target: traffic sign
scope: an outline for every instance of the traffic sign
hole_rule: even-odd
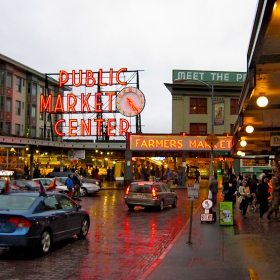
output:
[[[218,137],[213,133],[210,133],[206,138],[205,140],[208,145],[212,148],[216,145],[219,141]]]

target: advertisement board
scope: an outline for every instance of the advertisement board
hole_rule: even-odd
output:
[[[220,202],[219,205],[219,217],[220,225],[233,225],[234,216],[233,213],[233,203],[231,202]]]

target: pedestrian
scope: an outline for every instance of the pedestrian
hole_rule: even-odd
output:
[[[75,173],[74,173],[72,178],[74,186],[74,191],[72,197],[73,198],[78,201],[81,201],[80,196],[80,190],[81,184],[80,180],[78,176],[78,170],[75,170]]]
[[[210,185],[209,189],[212,193],[212,200],[214,204],[214,206],[217,202],[218,185],[218,182],[215,177],[216,176],[212,176],[211,180],[210,181]]]
[[[155,174],[156,173],[154,168],[152,168],[150,172],[151,178],[152,176],[152,181],[154,182],[156,177]]]
[[[68,196],[71,197],[72,197],[74,185],[72,178],[73,177],[72,173],[70,174],[68,174],[68,176],[65,182],[66,185],[68,190]]]
[[[174,171],[173,176],[174,182],[173,182],[175,187],[179,186],[178,185],[178,179],[179,175],[178,177],[178,172]]]
[[[239,186],[239,195],[238,200],[240,204],[240,208],[238,209],[242,210],[243,213],[242,214],[243,218],[246,218],[246,216],[248,205],[248,195],[250,195],[250,191],[248,186],[247,185],[247,181],[244,179],[241,186]]]
[[[107,170],[107,176],[106,181],[109,182],[111,181],[111,171],[112,171],[110,167],[108,167]]]
[[[240,172],[237,178],[238,186],[241,186],[242,184],[242,180],[243,182],[244,177],[242,172]]]
[[[171,185],[172,175],[172,170],[168,168],[166,176],[167,176],[167,182],[169,186]]]
[[[199,183],[200,172],[199,172],[197,168],[196,169],[194,173],[195,175],[195,183]]]
[[[273,187],[272,196],[272,204],[271,208],[268,213],[267,218],[269,221],[271,218],[271,214],[275,212],[279,209],[280,201],[280,183],[279,172],[278,170],[274,172],[275,177],[272,180],[272,189]]]
[[[260,212],[259,219],[262,223],[263,219],[263,214],[267,212],[268,210],[268,198],[270,195],[268,191],[269,189],[268,181],[268,177],[267,176],[263,176],[261,181],[258,186],[258,194],[257,201],[260,207]]]
[[[95,176],[95,169],[96,168],[92,167],[91,174],[91,175],[94,180]]]
[[[252,210],[254,210],[255,211],[257,207],[258,189],[258,185],[259,181],[258,182],[256,174],[253,174],[251,181],[251,193],[253,198],[252,201]]]
[[[227,180],[229,181],[225,181],[224,188],[224,201],[232,202],[233,204],[233,208],[235,203],[236,202],[236,198],[235,196],[236,192],[236,188],[234,187],[233,182],[232,180]]]

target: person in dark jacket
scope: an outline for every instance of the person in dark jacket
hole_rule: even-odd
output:
[[[72,176],[72,172],[71,174],[68,174],[68,178],[66,179],[65,183],[68,189],[68,196],[71,197],[72,197],[74,185],[72,178],[73,174]]]
[[[233,184],[232,180],[230,180],[226,182],[224,186],[224,201],[233,202],[233,205],[236,201],[236,199],[235,195],[236,193],[236,189],[233,185]]]
[[[210,183],[210,187],[209,188],[212,193],[212,198],[214,205],[215,205],[217,201],[218,186],[218,182],[215,177],[216,176],[212,176]]]
[[[81,201],[80,196],[80,190],[81,184],[80,180],[78,176],[79,174],[78,175],[78,170],[75,170],[75,173],[74,173],[72,178],[74,186],[74,190],[72,198],[77,199],[75,200]]]
[[[268,178],[267,176],[263,176],[261,182],[258,186],[258,194],[257,199],[258,203],[260,206],[260,214],[259,218],[262,223],[263,220],[263,214],[267,212],[268,210],[268,203],[269,191],[268,193],[269,187],[268,182]]]

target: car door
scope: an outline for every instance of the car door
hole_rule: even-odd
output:
[[[69,235],[73,235],[79,232],[84,216],[83,212],[79,212],[77,209],[76,203],[71,200],[71,199],[64,195],[58,195],[57,193],[57,199],[59,202],[62,208],[66,213],[68,218],[68,224],[67,226]]]
[[[166,203],[164,204],[168,205],[174,203],[174,199],[171,190],[170,192],[170,188],[167,185],[163,184],[161,184],[161,188],[163,192],[164,199]]]
[[[69,227],[69,217],[65,210],[63,210],[57,199],[56,195],[48,195],[44,200],[44,213],[49,216],[50,226],[51,227],[53,232],[53,236],[55,240],[59,240],[64,238],[68,235]]]

